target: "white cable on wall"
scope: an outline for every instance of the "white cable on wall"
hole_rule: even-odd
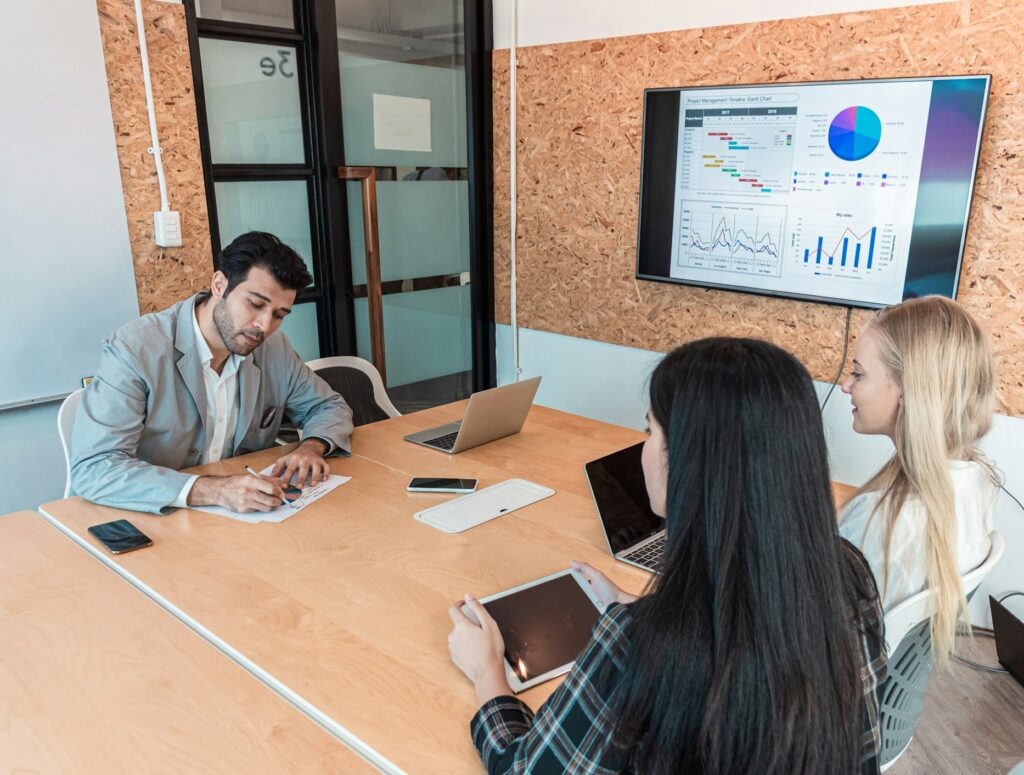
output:
[[[510,102],[509,124],[510,144],[510,321],[512,341],[513,381],[518,382],[521,373],[519,351],[519,330],[517,316],[517,278],[516,267],[517,199],[516,89],[517,77],[517,32],[518,0],[510,0],[510,33],[509,86]]]
[[[143,15],[141,0],[134,1],[144,85],[151,136],[151,147],[147,150],[154,156],[161,200],[161,211],[166,212],[170,210],[162,160],[162,150],[159,143],[151,81]]]

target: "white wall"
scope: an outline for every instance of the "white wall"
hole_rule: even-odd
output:
[[[139,313],[95,2],[68,3],[63,0],[34,0],[5,7],[4,25],[0,27],[0,43],[13,64],[0,79],[0,102],[8,111],[0,128],[0,264],[4,271],[6,297],[0,307],[4,359],[0,373],[0,403],[70,392],[78,387],[78,377],[93,373],[103,336]],[[59,401],[0,410],[0,514],[35,507],[63,495],[66,469],[55,422]],[[44,382],[52,372],[60,372],[60,383]]]
[[[59,402],[43,405],[36,405],[0,412],[0,515],[22,510],[34,510],[42,503],[62,498],[66,481],[64,456],[57,431],[56,419]]]
[[[633,0],[627,4],[614,0],[518,0],[518,46],[529,46],[654,33],[668,31],[859,11],[922,4],[911,0],[790,0],[732,0],[728,2],[670,2],[666,0]],[[514,0],[493,0],[494,46],[499,49],[510,47],[511,10]]]
[[[0,97],[4,118],[0,129],[0,251],[4,281],[0,307],[0,408],[66,395],[81,386],[81,378],[93,374],[98,361],[100,342],[113,330],[139,315],[135,281],[96,4],[36,0],[7,6],[0,30],[0,48],[14,65],[0,77]]]
[[[642,430],[648,405],[646,390],[649,374],[661,357],[661,353],[527,329],[520,329],[520,350],[521,378],[543,376],[536,400],[540,405]],[[852,429],[850,399],[836,387],[823,415],[832,479],[856,486],[863,484],[890,456],[893,448],[887,438],[857,435]],[[987,595],[1024,589],[1024,513],[1008,496],[1000,495],[993,523],[1007,543],[1006,555],[972,599],[970,616],[977,625],[991,626]],[[1024,502],[1024,465],[1018,453],[1024,430],[1024,419],[996,415],[993,431],[983,440],[982,448],[1004,473],[1008,490]],[[498,384],[506,384],[512,380],[512,334],[509,325],[497,326]],[[822,401],[831,384],[817,382],[816,387]]]

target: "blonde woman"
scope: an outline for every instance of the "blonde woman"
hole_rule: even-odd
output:
[[[857,433],[888,435],[896,448],[893,456],[844,509],[839,534],[860,548],[876,576],[886,610],[924,589],[933,589],[932,643],[934,652],[940,661],[951,651],[957,619],[967,606],[959,576],[983,563],[990,549],[991,516],[999,477],[976,446],[991,427],[995,394],[994,368],[989,342],[975,321],[955,301],[931,295],[881,310],[861,333],[854,349],[853,369],[842,387],[853,402],[853,428]]]

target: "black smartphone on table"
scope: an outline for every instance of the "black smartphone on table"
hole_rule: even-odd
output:
[[[478,480],[474,479],[433,477],[413,477],[406,489],[410,492],[457,493],[472,493],[477,489]]]
[[[114,554],[121,554],[152,545],[152,540],[133,525],[127,520],[122,519],[107,523],[92,526],[88,528],[88,532],[98,539],[104,546]]]

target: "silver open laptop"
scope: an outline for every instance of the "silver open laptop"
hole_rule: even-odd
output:
[[[541,378],[539,376],[512,384],[475,393],[470,398],[462,420],[404,436],[406,440],[453,454],[520,432],[532,405]]]
[[[665,521],[651,510],[641,462],[642,442],[585,464],[586,476],[610,551],[616,559],[655,573],[661,573],[665,543]]]

